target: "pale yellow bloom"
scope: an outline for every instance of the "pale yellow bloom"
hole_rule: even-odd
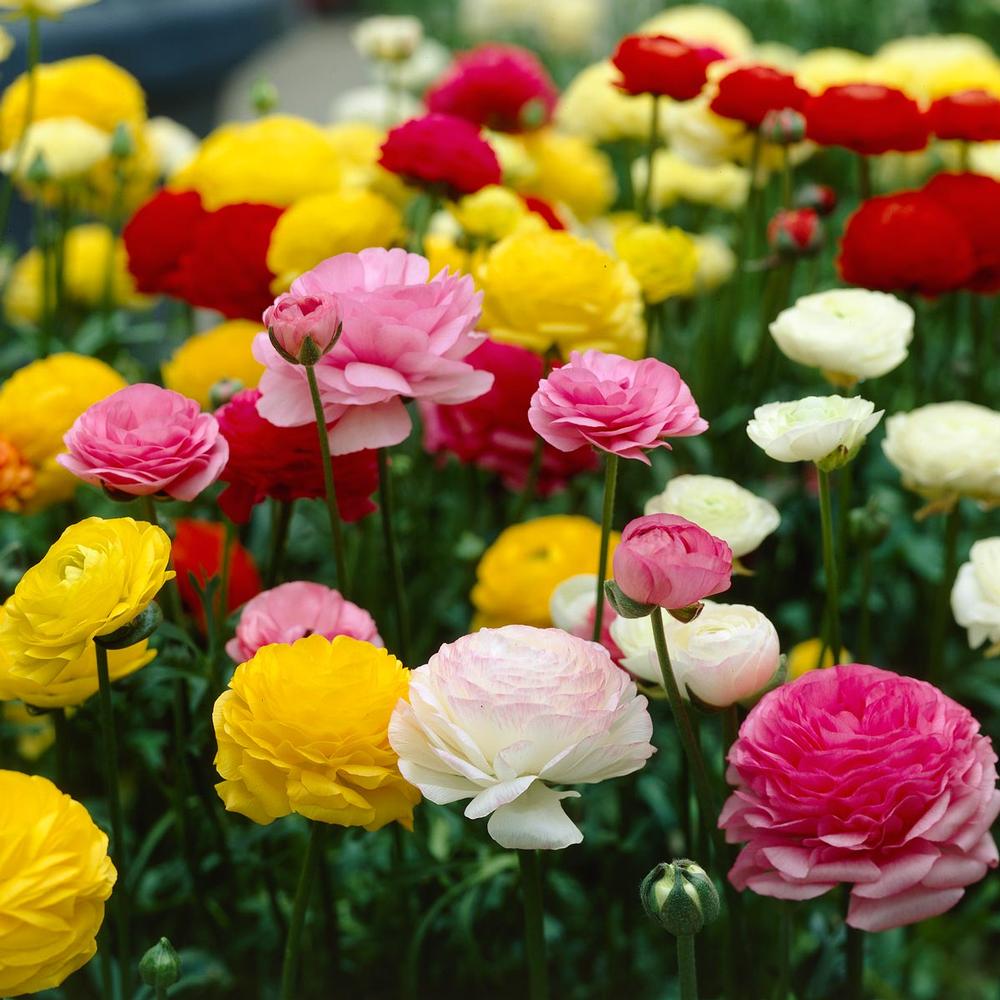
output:
[[[615,252],[629,267],[641,286],[646,301],[655,304],[674,296],[689,294],[694,289],[698,256],[696,245],[690,235],[676,227],[668,227],[656,222],[628,225],[621,228],[615,238]]]
[[[708,4],[683,4],[672,7],[644,22],[639,30],[643,33],[651,35],[662,34],[673,36],[694,44],[714,47],[732,57],[748,53],[754,44],[752,35],[747,27],[733,15],[716,6]]]
[[[687,201],[716,207],[735,212],[745,204],[749,192],[750,180],[748,171],[729,162],[708,166],[694,164],[667,150],[659,150],[654,156],[653,179],[650,201],[655,209],[666,208],[678,201]],[[638,188],[645,187],[648,169],[645,160],[636,160],[633,165],[633,179]]]
[[[967,89],[983,89],[1000,97],[1000,63],[987,43],[973,35],[953,34],[905,37],[893,40],[880,48],[873,57],[873,71],[878,81],[904,90],[914,98],[928,100]]]
[[[63,14],[72,10],[95,4],[99,0],[0,0],[0,11],[9,10],[24,16],[38,16],[52,18],[58,18]]]
[[[496,241],[510,234],[527,215],[528,210],[524,202],[515,192],[498,185],[488,185],[477,192],[463,197],[449,207],[450,212],[465,233],[477,240]]]
[[[16,147],[8,148],[0,157],[0,170],[8,174],[13,173],[18,182],[25,182],[27,173],[41,156],[47,177],[54,181],[66,181],[79,178],[109,154],[112,137],[79,117],[42,119],[28,127],[19,159]]]
[[[853,50],[832,47],[809,51],[802,55],[795,67],[796,80],[801,86],[814,93],[820,93],[829,87],[862,82],[872,82],[875,69],[871,58]]]

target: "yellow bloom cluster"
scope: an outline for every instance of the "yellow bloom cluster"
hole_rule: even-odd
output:
[[[106,901],[110,896],[118,875],[108,855],[108,837],[96,826],[85,808],[43,777],[0,770],[0,883],[3,887],[3,932],[0,936],[0,995],[12,997],[54,988],[89,961],[97,951],[95,939],[103,921]]]
[[[345,188],[362,188],[369,189],[384,196],[398,206],[402,206],[411,197],[412,192],[397,175],[386,170],[379,163],[380,151],[386,135],[385,131],[369,123],[359,122],[344,122],[325,127],[325,132],[332,141],[341,160],[342,170],[342,183]]]
[[[476,569],[476,581],[471,597],[475,612],[471,629],[517,624],[546,627],[552,624],[549,614],[549,599],[558,585],[570,577],[587,573],[596,573],[600,547],[600,525],[583,516],[553,515],[538,518],[508,527],[484,553]],[[617,532],[612,532],[607,565],[610,576],[611,558],[620,536]]]
[[[615,86],[615,81],[620,78],[620,73],[610,62],[606,61],[588,66],[572,80],[561,96],[556,113],[556,122],[561,130],[594,142],[609,142],[626,139],[642,139],[648,136],[652,109],[652,98],[648,95],[630,96]],[[661,128],[666,122],[668,100],[661,100],[659,114]]]
[[[655,304],[674,296],[687,295],[694,290],[698,267],[698,247],[690,235],[676,227],[667,227],[657,222],[621,226],[615,237],[614,248],[616,253],[627,265],[641,286],[646,301]]]
[[[385,650],[347,636],[337,636],[332,642],[315,634],[292,643],[264,646],[252,659],[237,668],[228,689],[217,699],[212,717],[219,748],[215,762],[223,781],[215,786],[226,807],[264,825],[293,812],[321,822],[376,830],[396,820],[410,830],[413,809],[421,794],[400,776],[397,756],[388,743],[388,721],[397,702],[408,695],[409,671]]]

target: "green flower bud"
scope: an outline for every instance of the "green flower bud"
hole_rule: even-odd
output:
[[[181,967],[179,956],[167,938],[161,937],[160,941],[145,953],[139,963],[140,977],[145,984],[159,990],[165,989],[176,983],[180,979]]]
[[[38,185],[43,184],[50,179],[49,171],[43,153],[39,151],[31,163],[25,175],[26,180],[30,183]]]
[[[161,608],[153,601],[134,619],[120,628],[108,634],[95,636],[95,643],[108,650],[125,649],[151,636],[158,626],[162,623],[163,617]]]
[[[720,910],[719,895],[711,879],[701,866],[688,859],[679,859],[669,864],[660,863],[645,877],[640,888],[641,901],[647,914],[675,936],[691,936],[718,917]]]
[[[125,159],[130,156],[135,152],[135,143],[130,128],[126,123],[122,122],[116,126],[112,136],[110,151],[112,157],[120,160]]]
[[[269,114],[277,108],[279,101],[279,94],[276,86],[269,80],[261,78],[253,83],[250,93],[250,99],[252,107],[257,114],[261,116]]]

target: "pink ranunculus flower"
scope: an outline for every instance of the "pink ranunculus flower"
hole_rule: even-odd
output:
[[[235,663],[247,662],[263,646],[277,643],[290,644],[305,636],[319,634],[331,640],[338,635],[346,635],[369,643],[380,648],[384,647],[375,622],[367,611],[343,597],[338,591],[318,583],[297,581],[283,584],[260,593],[245,604],[241,612],[234,636],[226,645],[226,651]]]
[[[303,345],[307,337],[312,339],[317,353],[322,355],[331,348],[340,330],[341,318],[340,304],[335,296],[327,294],[298,294],[290,292],[279,296],[263,315],[263,322],[276,346],[287,355],[286,360],[301,363]]]
[[[728,876],[735,887],[778,898],[803,900],[817,897],[843,882],[851,885],[847,924],[869,932],[890,929],[939,915],[954,906],[969,885],[981,879],[998,861],[997,847],[988,830],[1000,811],[995,751],[970,713],[930,684],[866,665],[851,664],[812,672],[767,694],[749,713],[729,754],[728,780],[735,788],[719,818],[729,842],[745,844]]]
[[[399,444],[412,428],[403,399],[412,398],[441,403],[463,403],[482,395],[492,386],[493,374],[479,370],[464,360],[484,338],[474,330],[480,316],[481,293],[476,293],[472,277],[441,272],[429,281],[429,263],[424,257],[398,249],[369,248],[358,254],[346,253],[328,259],[294,281],[290,290],[296,296],[336,296],[340,302],[343,329],[336,344],[314,367],[327,422],[336,424],[329,432],[331,452],[338,454]],[[262,396],[258,404],[259,414],[277,426],[298,426],[315,420],[304,369],[283,360],[264,332],[254,340],[253,354],[267,369],[259,383]]]
[[[704,599],[730,589],[732,573],[732,552],[728,544],[680,515],[656,514],[638,517],[626,525],[613,558],[614,580],[624,594],[637,603],[656,605],[671,610],[686,608]]]
[[[497,629],[483,629],[444,646],[410,676],[409,702],[399,701],[389,724],[389,742],[398,754],[400,772],[431,801],[443,804],[471,798],[464,815],[474,819],[489,816],[488,833],[501,847],[521,849],[560,849],[582,841],[582,833],[565,813],[560,801],[579,793],[556,790],[550,786],[594,783],[638,771],[655,751],[650,743],[652,725],[645,698],[637,695],[634,682],[613,664],[605,648],[559,630],[510,625]]]
[[[176,392],[150,384],[136,384],[125,388],[94,404],[80,415],[63,438],[68,452],[58,456],[57,462],[86,482],[106,488],[109,492],[134,496],[162,494],[178,500],[191,501],[218,478],[228,460],[229,448],[213,414],[201,412],[198,403]]]
[[[567,452],[588,444],[604,451],[650,464],[645,451],[662,446],[670,448],[666,438],[698,435],[707,429],[708,424],[700,415],[692,394],[675,369],[653,358],[636,361],[593,349],[571,353],[569,362],[542,380],[530,403],[529,420],[536,432],[553,447]]]

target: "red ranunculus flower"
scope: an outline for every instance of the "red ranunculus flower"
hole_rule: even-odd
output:
[[[807,122],[807,137],[818,144],[826,146],[842,146],[862,155],[876,155],[891,151],[913,151],[923,149],[929,140],[929,123],[917,103],[900,90],[876,84],[857,83],[830,87],[818,95],[810,96],[805,103],[804,112]]]
[[[808,96],[808,92],[798,86],[793,76],[763,64],[734,69],[719,81],[717,92],[710,105],[712,111],[720,116],[741,121],[750,127],[758,128],[769,111],[787,108],[801,111]]]
[[[480,134],[477,126],[466,120],[449,114],[431,113],[408,121],[390,130],[381,148],[380,165],[410,183],[431,188],[442,188],[451,198],[473,193],[488,185],[501,183],[501,168],[493,149]]]
[[[431,453],[452,453],[461,461],[497,473],[507,488],[514,491],[524,488],[533,458],[536,436],[528,421],[528,405],[543,375],[542,358],[524,348],[486,340],[466,359],[478,369],[493,372],[493,386],[486,394],[470,402],[456,405],[425,404],[421,406],[425,449]],[[564,487],[568,479],[577,474],[598,468],[596,452],[586,447],[564,453],[546,444],[544,448],[537,491],[544,496]]]
[[[532,212],[540,216],[552,230],[563,230],[567,228],[565,223],[561,218],[554,207],[547,201],[538,197],[530,195],[522,195],[522,199],[526,207]]]
[[[176,192],[161,190],[140,206],[125,226],[122,234],[128,257],[128,266],[139,291],[148,294],[165,294],[186,300],[189,293],[188,283],[189,271],[187,265],[197,229],[206,216],[199,193],[192,191]]]
[[[990,177],[971,173],[943,173],[935,176],[924,188],[924,193],[952,213],[962,226],[971,244],[975,262],[975,270],[967,284],[971,290],[988,293],[1000,291],[1000,182]]]
[[[427,92],[425,100],[429,111],[457,116],[484,127],[507,132],[519,132],[540,127],[550,122],[558,97],[558,91],[542,64],[530,51],[513,45],[487,44],[460,55],[446,73]]]
[[[178,519],[175,523],[175,535],[172,545],[172,561],[182,602],[187,609],[192,612],[200,625],[204,626],[204,614],[200,598],[190,578],[193,573],[201,588],[213,576],[220,576],[225,535],[225,529],[222,523],[191,519]],[[231,552],[230,573],[226,606],[227,612],[241,606],[261,591],[262,584],[251,554],[234,538]]]
[[[807,208],[783,209],[776,212],[769,222],[767,228],[767,239],[771,249],[782,255],[793,257],[811,254],[818,250],[823,242],[823,226],[815,209]]]
[[[937,138],[945,140],[960,140],[970,142],[995,141],[1000,140],[1000,99],[983,90],[966,90],[937,99],[931,105],[927,113],[930,129]]]
[[[841,276],[846,283],[883,291],[913,291],[931,296],[961,288],[975,272],[975,259],[970,241],[963,227],[952,213],[923,192],[904,192],[898,194],[873,198],[863,203],[848,220],[842,240],[838,263]]]
[[[254,506],[269,496],[281,501],[324,496],[323,470],[315,425],[310,424],[297,427],[277,427],[258,415],[257,408],[260,391],[254,389],[239,391],[215,413],[221,431],[229,444],[229,460],[219,479],[228,486],[219,497],[220,509],[236,523],[246,523]],[[363,450],[333,457],[332,464],[339,511],[344,522],[355,522],[377,508],[369,498],[378,486],[377,460],[374,451]]]
[[[621,79],[615,83],[622,90],[632,95],[651,94],[670,97],[680,101],[690,100],[699,94],[706,81],[706,67],[711,62],[723,57],[717,50],[695,48],[676,38],[665,35],[628,35],[621,40],[611,60],[621,74]]]

